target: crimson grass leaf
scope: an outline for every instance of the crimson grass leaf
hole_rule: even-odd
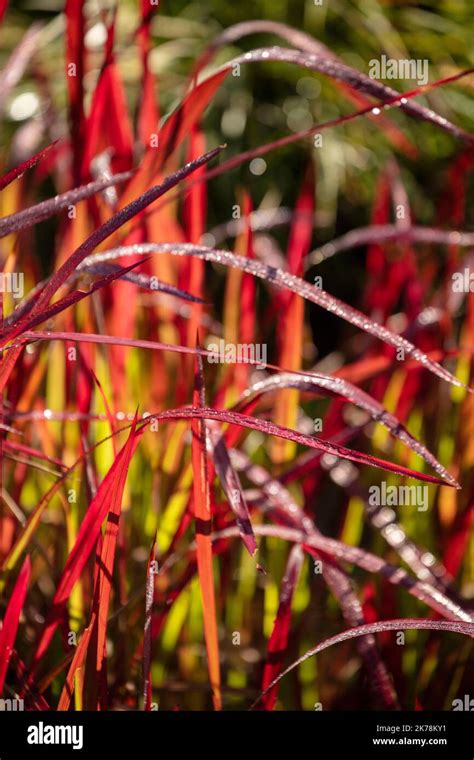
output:
[[[243,542],[252,557],[258,549],[255,538],[249,512],[239,477],[232,465],[224,438],[220,430],[220,426],[214,422],[209,421],[207,425],[212,452],[214,465],[224,491],[235,516]]]
[[[106,642],[108,615],[111,593],[115,557],[122,505],[122,500],[129,466],[134,450],[134,441],[136,434],[137,414],[136,412],[130,431],[129,437],[125,445],[123,459],[125,465],[117,471],[117,475],[110,484],[109,506],[100,555],[97,559],[97,572],[94,590],[94,609],[97,614],[96,659],[96,670],[98,674],[104,673],[106,654]]]
[[[22,162],[0,178],[0,191],[7,187],[10,183],[24,174],[24,172],[33,167],[43,159],[57,143],[57,141],[55,141],[29,158]],[[3,217],[0,221],[0,237],[3,237],[2,228],[5,220],[11,217]]]
[[[240,269],[264,280],[268,283],[281,289],[287,289],[314,303],[395,348],[401,355],[414,359],[438,377],[458,387],[466,387],[462,382],[406,339],[394,333],[386,327],[374,321],[358,310],[323,290],[284,270],[247,257],[242,257],[225,250],[217,250],[206,247],[183,243],[145,244],[131,246],[125,246],[90,257],[87,263],[92,264],[117,258],[134,253],[146,254],[155,253],[159,254],[168,253],[180,256],[197,256],[205,260]]]
[[[43,313],[52,297],[85,258],[103,241],[123,225],[197,169],[210,161],[222,150],[221,145],[181,168],[166,178],[161,184],[151,188],[118,212],[96,230],[77,248],[48,281],[38,296],[30,314],[31,316]],[[24,328],[20,320],[18,327]]]
[[[219,645],[216,618],[216,609],[212,555],[212,545],[210,537],[212,520],[210,486],[208,472],[206,439],[207,435],[204,417],[192,418],[192,452],[193,482],[193,503],[196,532],[197,562],[202,601],[204,628],[209,674],[215,710],[221,710],[221,697],[219,655]],[[204,386],[201,356],[196,356],[193,401],[201,409],[204,402]]]
[[[291,549],[281,586],[278,610],[269,641],[267,658],[263,674],[262,689],[265,693],[263,700],[263,707],[267,710],[272,710],[278,694],[278,685],[267,691],[267,687],[273,682],[280,671],[285,651],[288,644],[291,620],[291,607],[294,591],[296,587],[304,558],[304,554],[300,545],[296,544]]]
[[[251,709],[285,676],[309,658],[334,645],[356,637],[388,631],[413,630],[427,630],[457,633],[467,636],[474,637],[474,623],[439,621],[406,618],[390,620],[367,624],[348,630],[327,639],[311,649],[295,661],[281,673],[274,680],[253,704]]]
[[[141,434],[132,425],[128,439],[118,454],[91,503],[80,526],[74,546],[69,554],[55,593],[49,613],[34,655],[29,677],[33,675],[51,641],[62,614],[63,609],[76,582],[80,576],[91,553],[99,537],[101,526],[113,503],[117,503],[121,498],[129,465]]]
[[[237,410],[250,401],[263,394],[282,388],[296,388],[302,391],[313,392],[323,391],[341,396],[368,413],[374,421],[378,422],[388,429],[392,435],[400,440],[421,457],[447,482],[456,488],[460,488],[458,482],[422,443],[412,436],[396,416],[387,411],[382,404],[377,401],[368,394],[342,378],[334,377],[320,373],[312,372],[311,377],[299,377],[294,374],[286,373],[278,373],[256,383],[244,392],[234,408]]]
[[[0,698],[2,695],[6,676],[18,628],[21,613],[26,596],[31,567],[29,555],[24,561],[8,603],[0,632]]]

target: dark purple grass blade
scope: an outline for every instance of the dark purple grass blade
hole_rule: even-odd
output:
[[[253,34],[269,33],[281,37],[298,49],[315,54],[323,55],[337,59],[336,55],[321,42],[302,31],[282,23],[267,19],[258,19],[236,23],[224,30],[211,41],[203,57],[203,61],[207,64],[211,55],[220,48],[233,44],[243,37]]]
[[[80,201],[88,198],[111,186],[127,181],[134,175],[134,171],[127,171],[108,178],[92,182],[48,199],[28,208],[0,219],[0,238],[12,233],[27,229],[59,213],[63,209]],[[22,164],[0,180],[0,190],[5,186],[1,183],[12,174],[17,173],[9,181],[13,179],[35,164],[53,147],[54,143]]]
[[[216,471],[219,476],[221,484],[230,505],[236,517],[242,540],[251,556],[255,555],[258,547],[256,542],[246,501],[238,475],[232,465],[220,427],[217,423],[209,421],[207,425],[212,452],[213,460]]]
[[[304,558],[304,553],[300,545],[295,544],[290,552],[280,591],[279,604],[271,635],[269,639],[267,657],[263,673],[262,686],[263,691],[273,681],[280,671],[285,651],[287,647],[291,620],[291,608],[293,596],[299,577]],[[272,710],[278,694],[278,684],[273,689],[268,691],[263,699],[264,703],[263,707],[267,710]]]
[[[314,548],[342,561],[353,563],[371,573],[381,573],[391,584],[400,585],[417,598],[430,606],[436,611],[449,619],[471,620],[470,614],[463,609],[462,602],[447,595],[436,579],[418,576],[419,580],[414,579],[405,571],[364,550],[346,545],[333,539],[327,538],[318,531],[310,517],[304,513],[294,500],[290,493],[279,480],[273,479],[262,466],[255,464],[242,452],[232,449],[230,453],[232,462],[236,470],[243,471],[248,479],[260,489],[266,500],[262,507],[272,517],[276,515],[279,519],[296,528],[308,537],[307,542]],[[298,532],[293,534],[279,537],[297,541]]]
[[[428,582],[437,588],[461,606],[465,605],[465,601],[451,586],[452,580],[444,566],[438,561],[425,549],[418,546],[409,539],[404,528],[396,519],[396,513],[392,508],[383,506],[373,506],[368,503],[367,492],[355,483],[347,485],[348,492],[351,496],[355,496],[363,501],[367,517],[387,542],[410,568],[419,580]],[[296,461],[280,478],[277,485],[281,490],[275,490],[281,503],[282,495],[287,492],[281,486],[302,476],[320,460],[321,455],[305,452]],[[233,450],[232,457],[237,454]],[[339,440],[335,442],[345,442]]]
[[[353,564],[372,574],[380,574],[391,584],[401,588],[449,621],[461,621],[472,624],[472,615],[436,588],[428,583],[419,581],[411,576],[404,570],[383,560],[379,557],[359,548],[347,545],[318,533],[310,535],[303,530],[293,528],[282,525],[265,525],[254,525],[254,531],[257,536],[270,536],[285,541],[299,543],[306,547],[311,547],[326,556],[349,564]],[[232,538],[240,538],[238,526],[230,526],[212,534],[212,542]],[[264,508],[272,498],[266,495],[264,499],[252,500],[252,506]],[[174,558],[167,560],[166,570],[182,557],[177,554]],[[275,500],[275,514],[280,503],[279,498]],[[190,545],[189,551],[194,551],[194,545]]]
[[[390,675],[379,650],[374,635],[364,635],[357,642],[357,648],[367,670],[370,687],[373,691],[381,709],[390,710],[398,709],[398,701]],[[340,605],[345,622],[352,627],[360,626],[365,624],[365,618],[361,603],[347,574],[333,560],[323,559],[323,576],[325,581]]]
[[[204,180],[208,181],[220,175],[225,174],[244,163],[248,162],[254,158],[265,155],[275,150],[313,136],[323,130],[342,125],[364,116],[370,116],[373,112],[374,106],[371,104],[361,109],[331,120],[317,124],[309,129],[303,130],[272,141],[243,152],[223,162],[217,167],[208,171],[203,177],[195,178],[185,184],[182,190],[171,195],[158,204],[157,211],[166,204],[175,201],[180,192],[188,192],[190,188]],[[423,87],[397,94],[396,96],[385,101],[383,107],[385,111],[391,108],[400,106],[403,102],[420,95],[422,89],[424,93],[457,81],[471,74],[471,70],[465,70],[454,75],[437,80]],[[382,126],[380,119],[378,123]]]
[[[311,377],[299,377],[289,373],[279,373],[256,383],[244,392],[234,408],[238,410],[242,405],[264,393],[270,392],[280,388],[296,388],[300,390],[314,393],[320,390],[341,396],[367,412],[373,420],[383,425],[390,431],[392,435],[400,440],[421,457],[445,480],[454,487],[460,488],[459,484],[425,446],[412,436],[398,419],[368,394],[342,378],[328,376],[314,371]]]
[[[363,73],[327,55],[317,55],[310,53],[273,46],[253,50],[235,58],[225,64],[222,69],[237,65],[258,62],[285,62],[303,67],[309,70],[316,71],[346,84],[358,91],[375,98],[383,103],[399,97],[400,93]],[[400,103],[400,108],[410,115],[436,125],[454,137],[470,142],[474,142],[474,136],[466,132],[432,110],[418,104],[406,101]],[[469,69],[462,74],[472,73],[474,69]],[[423,87],[419,87],[419,93],[423,94]]]
[[[371,225],[353,230],[338,238],[331,241],[309,254],[306,261],[308,267],[322,262],[341,252],[359,247],[364,247],[375,243],[380,244],[388,242],[416,242],[426,244],[457,245],[469,247],[474,246],[474,233],[455,230],[445,230],[415,225],[404,227],[392,224],[384,225]]]
[[[142,262],[136,262],[128,267],[118,268],[108,275],[99,279],[91,285],[87,292],[81,291],[74,291],[50,306],[44,309],[38,314],[33,306],[29,312],[23,316],[19,323],[0,331],[0,345],[5,345],[6,342],[12,340],[26,330],[30,330],[39,324],[49,319],[85,298],[119,278],[140,264]]]
[[[156,531],[155,533],[147,565],[147,571],[145,587],[145,615],[144,634],[143,657],[143,707],[144,711],[151,711],[152,683],[151,669],[152,649],[152,631],[151,627],[154,598],[155,576],[153,569],[153,562],[155,561],[156,543]]]
[[[379,339],[421,364],[427,369],[442,379],[456,386],[466,388],[458,379],[406,339],[394,333],[384,326],[375,322],[359,311],[323,290],[279,268],[270,266],[258,260],[240,256],[221,249],[217,250],[206,247],[183,243],[143,244],[122,247],[91,256],[87,260],[88,265],[110,260],[132,254],[168,253],[181,256],[196,256],[205,260],[240,269],[264,280],[268,283],[282,289],[286,288],[332,313]]]
[[[291,525],[303,531],[309,538],[316,537],[324,541],[324,537],[316,528],[313,522],[294,501],[290,493],[261,466],[253,464],[251,460],[241,452],[233,450],[232,457],[250,480],[260,486],[267,500],[264,507],[266,513],[280,522],[282,518]],[[323,578],[339,603],[345,622],[352,627],[363,624],[365,620],[361,604],[347,575],[334,559],[329,559],[326,554],[322,566]],[[376,644],[375,639],[371,636],[365,636],[358,643],[358,648],[370,678],[370,685],[379,704],[385,709],[397,709],[397,700],[391,680]],[[276,509],[272,509],[272,504],[276,504]]]
[[[123,225],[197,169],[210,161],[222,150],[222,145],[193,160],[168,177],[159,185],[153,187],[118,212],[91,234],[72,254],[48,281],[46,285],[37,298],[35,304],[31,310],[30,316],[38,316],[45,311],[52,297],[86,257],[103,241]],[[16,336],[27,328],[25,322],[22,318],[16,326]]]
[[[260,465],[255,465],[243,452],[232,450],[232,459],[253,483],[259,486],[265,498],[264,512],[279,523],[283,520],[304,533],[309,539],[314,538],[324,542],[324,537],[317,529],[313,522],[294,501],[292,495]],[[363,609],[349,578],[333,557],[329,559],[326,553],[322,566],[323,578],[337,600],[346,623],[352,627],[365,623]],[[398,704],[390,676],[382,659],[375,640],[372,636],[365,636],[358,643],[358,649],[370,679],[370,684],[378,703],[385,709],[396,709]],[[316,553],[313,546],[313,553],[320,557],[320,552]]]
[[[156,277],[141,273],[135,273],[131,272],[120,275],[120,279],[133,283],[142,288],[153,292],[166,294],[177,297],[188,302],[206,304],[206,301],[186,291],[158,280]],[[106,275],[118,270],[114,265],[104,264],[99,264],[87,269],[88,273],[93,274]],[[78,276],[82,270],[80,269],[77,272]]]
[[[175,409],[149,415],[141,425],[146,426],[154,419],[161,421],[173,419],[204,419],[215,420],[220,422],[234,424],[290,440],[296,443],[323,451],[334,456],[383,469],[399,474],[439,485],[445,484],[441,479],[403,467],[367,454],[363,454],[336,444],[286,428],[271,422],[225,410],[219,410],[212,408],[186,407],[188,408]]]
[[[388,544],[397,552],[400,557],[410,568],[420,580],[429,582],[452,597],[458,596],[451,586],[452,580],[446,569],[431,553],[415,544],[407,535],[404,527],[397,519],[396,512],[390,507],[369,504],[367,498],[363,498],[364,508],[371,523],[380,533]]]
[[[350,629],[327,639],[311,649],[295,661],[280,674],[259,697],[252,705],[251,709],[257,705],[269,690],[275,686],[278,682],[290,672],[312,656],[334,645],[353,638],[386,631],[413,630],[425,630],[451,632],[474,637],[474,623],[438,621],[405,618],[367,624]]]
[[[197,71],[208,63],[217,50],[226,45],[232,44],[244,36],[257,33],[272,33],[299,49],[295,51],[276,46],[251,51],[230,62],[230,66],[236,63],[248,63],[257,60],[284,60],[316,70],[337,80],[357,91],[377,98],[384,102],[388,102],[398,95],[397,91],[348,66],[325,45],[304,32],[275,21],[258,19],[235,24],[225,30],[212,41],[196,66]],[[414,104],[403,102],[400,106],[410,114],[434,123],[453,134],[471,140],[471,136],[450,123],[430,109]],[[416,90],[420,94],[432,86],[429,84]],[[474,69],[468,69],[463,75],[471,73]]]
[[[350,546],[317,533],[309,534],[303,531],[277,525],[254,525],[255,535],[272,536],[285,540],[305,544],[334,558],[357,566],[372,574],[381,574],[388,582],[405,590],[412,596],[425,604],[448,620],[472,622],[472,615],[432,585],[414,578],[402,568],[392,564],[369,552],[357,547]],[[215,534],[216,538],[238,536],[238,528],[232,527]],[[265,496],[267,501],[263,504],[263,509],[268,500],[272,502],[272,497]],[[279,508],[280,502],[275,499],[275,505]]]

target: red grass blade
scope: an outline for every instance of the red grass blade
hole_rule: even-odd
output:
[[[8,0],[1,0],[0,5],[0,23],[2,22],[5,14],[8,7]]]
[[[118,502],[121,498],[129,465],[141,433],[132,425],[127,441],[119,453],[112,466],[103,480],[83,519],[73,548],[69,555],[54,596],[50,613],[45,625],[32,662],[30,677],[35,671],[51,641],[61,616],[65,604],[77,580],[80,576],[99,536],[102,523],[112,506]]]
[[[218,250],[182,243],[174,244],[146,244],[120,248],[90,257],[90,263],[109,260],[133,253],[149,254],[154,253],[169,253],[180,256],[195,256],[227,266],[236,267],[252,274],[279,288],[289,290],[316,304],[393,347],[404,356],[414,359],[440,378],[456,386],[467,388],[458,379],[406,339],[394,333],[384,326],[373,321],[361,312],[319,288],[279,268],[266,265],[263,262],[236,255],[225,250]]]
[[[130,183],[125,197],[126,201],[135,194],[142,192],[144,187],[162,170],[167,160],[190,132],[192,128],[198,121],[218,87],[226,77],[228,72],[224,71],[215,74],[193,89],[189,93],[167,120],[159,132],[159,150],[157,154],[156,148],[151,148],[143,160],[140,170]]]
[[[196,530],[197,561],[202,600],[204,627],[209,674],[213,697],[214,710],[221,710],[220,672],[219,659],[219,645],[216,621],[216,610],[212,561],[212,545],[210,537],[212,516],[211,507],[210,485],[208,475],[206,448],[206,426],[204,422],[204,417],[192,419],[192,461],[194,478],[193,483],[193,502]],[[196,357],[195,374],[195,383],[193,397],[194,402],[198,407],[202,407],[204,403],[204,391],[202,367],[202,361],[201,357]]]
[[[364,454],[324,440],[288,429],[267,421],[233,412],[204,407],[193,407],[167,411],[150,415],[142,424],[144,428],[154,419],[161,421],[168,419],[208,419],[235,424],[272,435],[278,436],[309,447],[317,449],[341,458],[376,467],[402,475],[441,485],[448,485],[440,479],[378,458],[368,454]]]
[[[333,377],[314,372],[311,377],[299,377],[294,374],[279,373],[258,382],[244,392],[241,399],[235,406],[235,410],[241,409],[262,394],[282,388],[293,387],[303,391],[316,393],[320,391],[339,395],[366,411],[373,419],[386,427],[392,435],[400,440],[421,457],[447,482],[457,488],[461,488],[456,480],[443,466],[426,447],[413,437],[399,420],[385,409],[383,405],[366,393],[351,383],[339,377]]]
[[[84,43],[86,28],[84,13],[85,0],[66,0],[65,8],[66,22],[66,78],[69,100],[69,116],[73,157],[73,172],[74,184],[78,184],[81,176],[80,172],[83,153],[85,121],[84,108],[84,88],[83,84],[85,71],[85,47]]]
[[[31,311],[29,316],[38,316],[46,312],[46,308],[52,297],[85,258],[103,241],[119,228],[153,202],[179,183],[183,179],[201,166],[214,158],[223,149],[219,147],[208,152],[196,160],[186,165],[165,179],[161,184],[150,189],[137,199],[133,201],[107,221],[87,238],[64,263],[48,281],[46,285],[39,295]],[[24,330],[24,323],[21,319],[16,329]]]
[[[0,191],[7,187],[11,182],[20,177],[29,169],[33,167],[42,160],[44,156],[48,154],[56,144],[57,140],[49,145],[15,167],[0,178]],[[5,216],[0,222],[0,237],[3,236],[1,232],[4,221],[9,218]]]
[[[291,616],[291,607],[294,591],[296,587],[304,557],[304,553],[297,543],[290,552],[284,577],[282,581],[278,611],[268,645],[268,652],[263,674],[262,691],[266,694],[263,698],[263,709],[272,710],[278,694],[278,689],[277,685],[267,692],[267,688],[274,680],[280,671],[283,658],[288,642],[290,630]]]
[[[83,677],[83,669],[85,665],[89,645],[96,621],[96,614],[93,612],[89,625],[85,629],[76,650],[68,672],[67,677],[60,696],[57,708],[58,711],[68,711],[70,706],[75,687],[75,683],[78,676]],[[82,690],[81,692],[81,702],[82,700]]]
[[[336,644],[349,639],[385,631],[414,630],[429,630],[451,632],[474,637],[474,623],[435,621],[419,619],[406,619],[389,620],[356,627],[329,638],[307,652],[283,671],[267,688],[253,704],[252,708],[286,675],[310,657]]]
[[[149,65],[149,58],[152,46],[150,27],[154,11],[159,8],[151,6],[148,0],[141,0],[141,23],[137,33],[138,42],[140,47],[142,70],[142,80],[141,95],[137,119],[137,129],[138,137],[144,146],[149,146],[151,136],[158,130],[159,116],[159,105],[158,100],[155,96],[155,76]]]
[[[2,694],[6,676],[17,632],[20,617],[26,596],[30,574],[31,565],[29,556],[27,556],[24,561],[8,603],[2,626],[0,630],[0,698]]]
[[[82,158],[82,176],[88,176],[91,164],[95,156],[108,149],[112,148],[112,161],[113,171],[124,171],[130,168],[132,163],[133,145],[133,132],[123,85],[118,68],[114,60],[113,49],[115,30],[115,13],[107,31],[106,56],[94,93],[90,113],[86,122],[85,131],[84,152]]]
[[[97,574],[94,592],[94,609],[97,613],[97,634],[96,669],[98,674],[104,673],[106,654],[106,645],[107,623],[112,586],[114,564],[123,496],[128,469],[134,450],[134,441],[136,434],[137,412],[130,431],[129,439],[124,450],[124,460],[125,466],[121,468],[117,476],[110,486],[110,502],[100,555],[97,564]]]

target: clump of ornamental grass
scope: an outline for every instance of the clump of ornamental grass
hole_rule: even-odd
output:
[[[82,2],[66,2],[65,25],[63,131],[57,135],[50,117],[47,142],[15,164],[6,148],[0,185],[3,318],[0,333],[2,500],[0,515],[0,696],[21,696],[29,709],[197,709],[446,708],[465,690],[474,625],[468,587],[472,584],[473,456],[470,430],[474,417],[471,377],[474,331],[472,288],[452,288],[453,274],[467,270],[474,234],[464,229],[474,136],[423,102],[463,86],[470,71],[457,71],[413,89],[397,90],[350,66],[313,36],[271,20],[235,24],[211,41],[190,68],[189,79],[173,110],[160,120],[159,84],[150,63],[152,14],[144,3],[131,34],[141,72],[135,114],[128,102],[114,15],[100,22],[107,33],[94,88],[90,89],[90,53]],[[303,69],[305,76],[326,79],[348,112],[240,153],[205,131],[205,113],[231,77],[264,65]],[[378,177],[368,224],[341,233],[317,247],[317,140],[344,128],[346,141],[360,121],[383,134],[391,152]],[[252,183],[233,187],[234,205],[224,217],[210,190],[216,177],[234,185],[234,169],[299,144],[306,150],[294,207],[255,205]],[[405,127],[412,119],[454,143],[457,156],[445,172],[444,193],[432,199],[437,222],[416,219],[417,201],[406,188],[399,158],[424,161]],[[43,29],[34,25],[11,52],[1,76],[0,100],[7,103],[41,44]],[[345,300],[325,286],[327,272],[347,270],[355,250],[362,261],[362,281]],[[328,314],[333,350],[320,362],[315,352],[317,313]],[[256,32],[274,43],[225,59],[223,53]],[[44,99],[56,83],[45,78]]]

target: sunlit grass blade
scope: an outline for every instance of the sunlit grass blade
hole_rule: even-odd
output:
[[[213,461],[216,471],[219,476],[221,484],[229,503],[235,515],[241,534],[242,540],[252,557],[258,549],[252,527],[251,519],[239,478],[232,465],[223,436],[217,423],[207,423],[209,439],[212,447]]]
[[[35,304],[31,310],[30,316],[36,315],[45,311],[48,304],[55,293],[84,259],[103,241],[128,221],[198,168],[212,159],[223,149],[219,147],[210,151],[196,160],[186,165],[167,178],[159,185],[151,188],[112,217],[94,232],[81,244],[48,281],[36,300]]]
[[[130,432],[129,438],[123,450],[124,466],[117,472],[117,476],[110,485],[110,501],[100,555],[97,559],[97,573],[94,591],[94,609],[97,613],[97,628],[96,653],[96,670],[98,675],[104,672],[106,653],[107,621],[111,594],[115,558],[123,496],[129,465],[133,454],[135,443],[137,417],[136,413]]]
[[[308,169],[295,207],[295,216],[291,227],[286,260],[286,266],[291,274],[299,276],[303,273],[303,260],[310,248],[313,231],[314,209],[314,179],[312,169]],[[299,370],[302,365],[304,334],[304,301],[298,294],[279,293],[280,317],[285,327],[278,336],[279,352],[278,364],[286,367],[291,370]],[[296,428],[300,395],[297,390],[283,389],[276,393],[274,422],[287,427]],[[273,460],[277,465],[289,460],[296,454],[294,444],[275,439],[272,449]]]
[[[253,707],[262,699],[269,690],[273,688],[281,679],[307,659],[332,646],[352,638],[387,631],[412,630],[425,630],[449,632],[474,637],[474,623],[469,623],[425,620],[421,619],[410,619],[390,620],[359,626],[327,639],[307,652],[278,675],[252,706]]]
[[[57,708],[58,711],[65,711],[69,710],[73,694],[77,683],[82,684],[86,659],[91,637],[96,621],[96,614],[92,613],[90,624],[85,628],[75,652],[59,700]],[[77,701],[82,704],[82,687]]]
[[[26,596],[31,569],[31,565],[29,555],[25,559],[8,602],[5,614],[0,631],[0,697],[2,696],[7,672],[16,636],[22,611]]]
[[[284,576],[282,580],[278,610],[271,636],[268,644],[267,659],[263,673],[262,688],[264,692],[280,671],[284,653],[288,644],[291,620],[291,606],[294,590],[297,583],[304,556],[304,553],[299,545],[295,545],[291,550]],[[267,710],[272,710],[278,694],[278,689],[276,685],[272,690],[265,694],[263,698],[263,707]]]
[[[143,254],[158,253],[170,253],[183,256],[193,255],[228,266],[236,267],[252,274],[281,289],[287,289],[318,305],[398,350],[400,355],[416,360],[438,377],[458,387],[466,387],[463,383],[402,336],[396,334],[384,326],[375,322],[358,310],[323,290],[279,268],[267,265],[262,262],[241,257],[224,250],[216,250],[201,246],[177,243],[156,245],[151,244],[140,246],[138,250],[132,245],[130,250],[124,247],[91,257],[90,263],[112,260],[132,252],[139,252]]]
[[[206,448],[206,427],[204,419],[195,418],[192,422],[192,458],[194,479],[193,484],[193,505],[195,520],[198,570],[201,591],[203,616],[209,675],[213,698],[214,709],[220,710],[222,706],[220,683],[219,647],[217,627],[216,609],[212,555],[212,545],[210,537],[212,521],[210,486],[208,475],[208,470]],[[194,402],[198,407],[202,407],[204,403],[204,389],[201,357],[196,357],[195,374],[195,383],[193,395]]]
[[[383,425],[390,431],[392,435],[400,440],[421,457],[444,479],[451,485],[459,487],[458,482],[422,443],[412,436],[396,416],[387,411],[385,407],[375,399],[351,383],[338,376],[332,377],[321,373],[313,372],[310,377],[299,377],[295,374],[285,373],[278,373],[264,380],[258,382],[246,390],[234,408],[243,411],[246,405],[262,394],[286,387],[295,387],[302,391],[334,393],[343,397],[368,413],[373,420]]]
[[[64,606],[76,582],[80,576],[91,553],[98,539],[101,526],[107,514],[113,505],[118,503],[122,496],[126,476],[131,459],[138,442],[139,433],[132,427],[127,441],[119,453],[112,466],[102,482],[82,521],[75,544],[68,557],[55,593],[48,618],[43,630],[33,658],[31,671],[35,671],[50,643],[60,620]],[[30,531],[35,528],[32,519],[38,515],[33,512],[33,517],[29,521],[23,535],[23,542],[29,539]]]

